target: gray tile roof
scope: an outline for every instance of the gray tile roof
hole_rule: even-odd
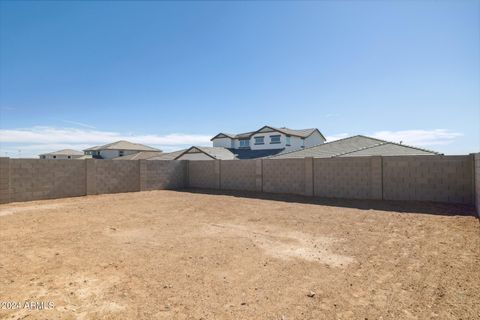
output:
[[[272,158],[302,158],[306,157],[325,158],[335,157],[358,156],[366,156],[379,155],[383,156],[406,155],[433,155],[438,154],[437,152],[387,141],[360,135],[358,135],[307,148],[295,151],[285,152],[279,154],[271,157]]]
[[[163,155],[161,151],[142,151],[137,153],[136,153],[120,157],[113,158],[112,160],[141,160],[148,159],[154,157]]]
[[[121,140],[112,143],[101,146],[97,146],[86,149],[84,151],[106,150],[123,150],[144,151],[161,151],[161,150],[141,144],[129,142],[130,141]]]
[[[181,150],[175,151],[167,153],[162,153],[158,155],[147,159],[148,160],[173,160],[181,154],[185,152],[188,149],[183,149]]]
[[[235,156],[229,149],[221,147],[211,147],[197,146],[193,146],[191,147],[180,154],[174,159],[176,159],[180,158],[183,154],[186,154],[191,151],[196,149],[201,152],[209,156],[213,159],[226,160],[230,160],[235,159]]]
[[[61,150],[60,150],[48,153],[41,154],[40,156],[45,155],[67,155],[73,156],[71,155],[78,156],[76,155],[80,156],[84,154],[83,152],[71,149],[63,149]]]
[[[286,149],[282,148],[280,149],[262,149],[258,150],[244,149],[228,149],[233,153],[234,153],[235,158],[240,160],[247,159],[254,159],[267,157],[275,155],[285,150]]]

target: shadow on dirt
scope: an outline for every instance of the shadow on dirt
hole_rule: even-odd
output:
[[[222,195],[245,198],[287,202],[318,205],[339,207],[352,208],[364,210],[372,210],[389,211],[405,213],[418,213],[449,216],[475,216],[475,210],[474,205],[431,202],[413,201],[372,200],[343,199],[310,197],[298,195],[282,194],[261,193],[245,191],[234,191],[206,189],[181,189],[177,191],[193,193],[217,195]]]

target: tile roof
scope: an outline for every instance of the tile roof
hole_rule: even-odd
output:
[[[233,153],[234,153],[235,158],[240,160],[245,159],[253,159],[267,157],[272,156],[278,154],[283,151],[284,151],[284,148],[280,149],[265,149],[261,150],[241,149],[228,149]]]
[[[163,154],[161,151],[143,151],[120,157],[113,158],[112,160],[141,160],[148,159],[153,157],[160,156]]]
[[[128,141],[122,140],[101,146],[97,146],[86,149],[83,151],[105,150],[124,150],[145,151],[161,151],[161,150],[141,144],[133,143]]]
[[[147,159],[148,160],[173,160],[181,154],[185,152],[188,149],[183,149],[181,150],[175,151],[167,153],[162,153],[158,155]]]
[[[315,146],[295,151],[284,152],[271,157],[274,158],[302,158],[307,157],[326,158],[335,157],[358,156],[368,156],[379,155],[383,156],[406,155],[434,155],[439,153],[433,151],[396,143],[360,135],[350,137],[330,142],[328,142]]]
[[[71,149],[63,149],[61,150],[60,150],[48,153],[40,154],[43,155],[71,155],[76,155],[80,156],[84,154],[83,152]]]
[[[195,149],[209,156],[213,159],[226,160],[230,160],[235,159],[235,156],[229,149],[221,147],[211,147],[197,146],[193,146],[191,147],[180,154],[174,159],[179,159],[182,155],[186,154]]]

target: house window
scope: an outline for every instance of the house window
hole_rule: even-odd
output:
[[[239,141],[240,143],[240,148],[248,148],[249,146],[249,139],[243,139]]]
[[[123,150],[119,150],[119,157],[125,156],[124,155],[124,151]]]
[[[286,138],[286,146],[290,146],[291,144],[291,136],[287,135]]]
[[[300,139],[302,140],[302,146],[300,147],[305,148],[305,138]]]
[[[260,145],[264,144],[264,136],[257,136],[259,137],[254,137],[255,141],[255,145]]]
[[[54,154],[53,159],[56,159],[56,156]]]
[[[282,136],[278,135],[271,135],[270,138],[270,144],[279,144],[281,143],[280,138]]]
[[[68,156],[68,159],[71,159],[71,156]]]

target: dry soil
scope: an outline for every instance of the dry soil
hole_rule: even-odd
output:
[[[478,221],[467,207],[432,204],[409,204],[394,202],[317,200],[282,195],[257,198],[248,194],[205,194],[194,192],[154,191],[134,193],[92,196],[0,205],[0,318],[11,319],[365,319],[480,319],[480,229]]]

